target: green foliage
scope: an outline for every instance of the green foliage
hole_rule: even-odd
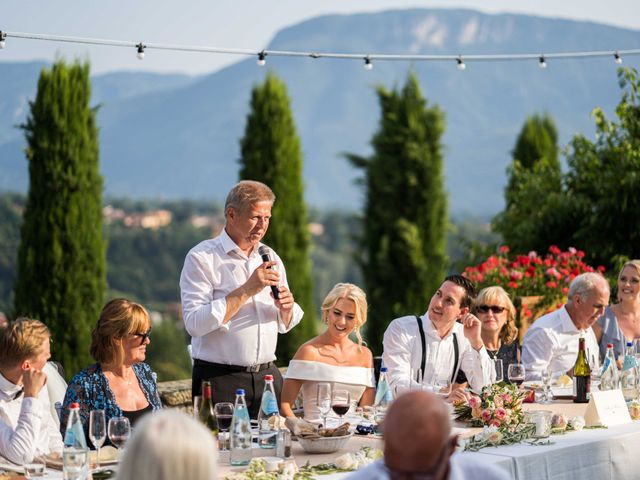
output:
[[[99,172],[99,149],[95,110],[89,107],[90,97],[89,65],[77,62],[69,66],[58,60],[50,70],[42,70],[39,80],[36,100],[30,104],[30,112],[24,129],[28,146],[30,185],[22,229],[18,258],[18,271],[15,286],[15,310],[17,314],[38,318],[48,325],[52,333],[52,356],[62,363],[67,372],[76,372],[89,363],[88,348],[91,328],[98,317],[102,306],[105,289],[105,244],[102,228],[102,179]]]
[[[513,160],[507,171],[509,179],[505,192],[505,210],[494,218],[494,230],[502,234],[504,242],[515,251],[524,252],[531,250],[546,251],[549,245],[554,244],[558,229],[564,227],[553,222],[549,223],[549,208],[558,209],[558,196],[561,195],[562,179],[560,164],[558,159],[557,130],[555,124],[550,116],[533,115],[527,119],[517,139],[513,154]]]
[[[17,253],[20,240],[20,226],[22,218],[20,208],[24,206],[24,198],[16,194],[6,194],[0,197],[0,312],[8,313],[11,308],[12,302],[12,295],[17,259]]]
[[[189,337],[185,330],[179,326],[174,318],[164,318],[161,322],[153,325],[151,343],[147,349],[147,356],[146,360],[158,376],[158,381],[168,381],[187,378],[191,377],[191,360],[188,353],[187,346],[190,341]]]
[[[265,240],[281,257],[286,267],[288,283],[297,301],[305,312],[303,319],[300,324],[287,334],[280,336],[277,349],[277,357],[284,364],[291,358],[299,346],[315,334],[316,328],[309,258],[309,238],[306,206],[304,200],[302,176],[302,153],[292,114],[285,84],[273,74],[269,72],[263,84],[255,87],[252,92],[251,107],[241,145],[241,165],[240,178],[260,181],[270,186],[277,198],[273,208],[271,223]]]
[[[358,259],[362,267],[370,309],[366,331],[367,341],[376,354],[381,352],[383,334],[388,324],[393,318],[404,315],[424,312],[427,302],[444,277],[446,261],[445,244],[447,229],[447,201],[443,183],[441,137],[444,130],[444,114],[437,106],[429,107],[421,92],[416,75],[410,74],[402,90],[388,91],[381,87],[377,90],[382,112],[379,128],[372,141],[374,153],[370,158],[347,155],[353,165],[365,171],[366,200],[363,235],[361,239],[363,255]]]

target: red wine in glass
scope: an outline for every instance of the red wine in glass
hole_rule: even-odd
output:
[[[349,410],[350,406],[349,404],[343,404],[339,403],[341,404],[334,404],[332,405],[332,409],[335,413],[341,417],[346,414]]]
[[[220,430],[224,431],[228,431],[230,427],[232,419],[232,415],[219,414],[217,417]]]
[[[524,377],[517,377],[513,378],[514,377],[510,378],[511,382],[519,386],[524,382]]]
[[[127,435],[112,435],[109,437],[111,442],[116,448],[120,448],[128,440],[129,436]]]

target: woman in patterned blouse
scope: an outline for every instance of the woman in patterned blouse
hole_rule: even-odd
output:
[[[64,435],[66,428],[69,404],[77,402],[80,406],[79,410],[86,436],[88,431],[89,418],[91,410],[105,410],[106,421],[115,416],[127,416],[133,425],[142,414],[162,408],[156,385],[155,375],[145,362],[146,348],[150,341],[151,324],[149,314],[143,306],[123,298],[110,300],[104,307],[97,323],[93,330],[90,351],[97,363],[86,368],[74,376],[68,386],[63,405],[63,412],[61,420],[61,431]]]

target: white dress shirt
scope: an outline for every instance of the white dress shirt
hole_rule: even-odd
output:
[[[60,432],[56,426],[50,412],[48,395],[46,387],[42,388],[37,397],[25,397],[20,393],[22,388],[12,383],[0,374],[0,456],[5,458],[17,464],[23,464],[31,462],[35,456],[43,455],[55,452],[62,452],[63,444]]]
[[[456,334],[459,350],[458,368],[466,374],[470,387],[476,391],[480,391],[482,387],[491,383],[495,377],[495,367],[484,346],[478,352],[472,347],[464,334],[464,326],[456,322],[450,332],[442,339],[426,313],[420,318],[425,333],[426,353],[425,371],[423,375],[424,383],[430,383],[430,379],[452,378],[455,359],[453,333]],[[388,370],[387,377],[392,388],[397,391],[408,390],[417,377],[421,364],[422,348],[419,330],[415,316],[405,316],[392,321],[383,336],[383,364]]]
[[[488,463],[482,462],[468,455],[457,453],[450,458],[449,465],[449,473],[446,480],[462,480],[466,479],[483,480],[507,480],[510,478],[506,470],[498,466]],[[347,480],[389,480],[389,475],[384,464],[384,460],[380,459],[348,476]]]
[[[291,322],[287,328],[282,321],[268,286],[250,298],[227,323],[223,324],[226,311],[226,296],[247,281],[251,275],[263,262],[256,246],[248,258],[223,229],[219,236],[202,242],[190,250],[186,257],[180,280],[183,317],[186,329],[192,338],[192,358],[223,364],[249,366],[274,361],[278,333],[285,333],[300,322],[303,312],[298,303],[294,304]],[[284,265],[278,255],[273,251],[272,260],[277,262],[277,269],[280,274],[280,285],[288,287]]]
[[[590,359],[590,354],[599,355],[599,349],[596,337],[591,327],[584,330],[579,330],[570,318],[565,306],[537,319],[527,331],[523,340],[522,359],[525,369],[527,380],[539,380],[541,372],[548,367],[555,373],[565,373],[573,367],[577,357],[580,337],[584,337],[587,351],[587,358]]]

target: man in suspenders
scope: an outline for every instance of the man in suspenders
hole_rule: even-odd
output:
[[[484,386],[490,384],[495,377],[495,369],[481,339],[481,321],[469,311],[475,296],[475,287],[469,279],[460,275],[452,275],[447,277],[432,297],[426,313],[420,317],[412,315],[401,317],[393,320],[385,332],[383,342],[383,363],[388,369],[387,377],[393,390],[398,393],[419,387],[419,384],[443,384],[442,379],[454,383],[458,370],[462,370],[467,376],[471,389],[478,391]]]

